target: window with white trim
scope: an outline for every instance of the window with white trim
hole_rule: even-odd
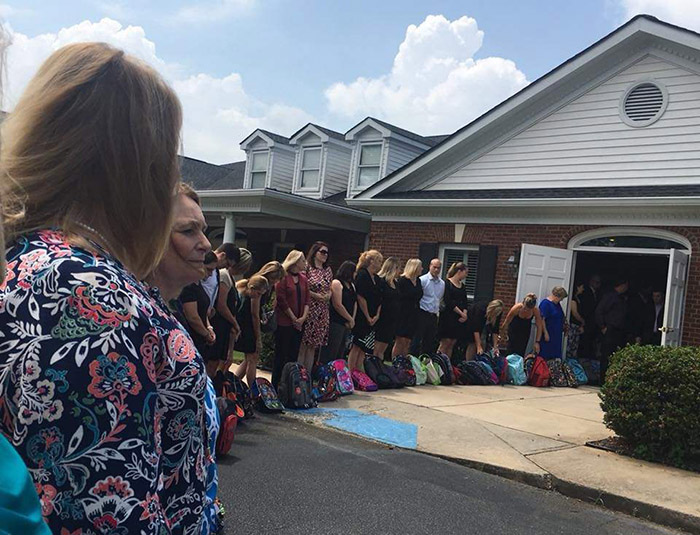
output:
[[[251,180],[250,184],[251,189],[260,189],[265,188],[268,163],[269,151],[267,150],[261,151],[253,152],[251,158]]]
[[[463,284],[469,300],[473,301],[475,295],[479,253],[478,246],[453,244],[440,245],[440,256],[442,263],[442,278],[446,279],[450,267],[453,263],[462,262],[468,266],[468,274]]]
[[[382,148],[382,143],[368,143],[360,145],[360,153],[357,174],[357,186],[362,188],[370,186],[379,180],[380,167]]]
[[[300,179],[300,188],[318,188],[320,175],[321,151],[320,147],[302,148]]]

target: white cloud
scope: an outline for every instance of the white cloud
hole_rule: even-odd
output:
[[[195,24],[219,22],[228,19],[233,16],[245,13],[252,8],[257,0],[215,0],[217,1],[200,2],[198,1],[186,6],[181,7],[175,14],[168,19],[169,22],[175,24]]]
[[[619,0],[625,12],[625,18],[628,19],[638,14],[649,14],[667,22],[700,32],[700,0]]]
[[[325,93],[329,109],[333,114],[358,120],[369,114],[423,134],[449,133],[464,125],[528,84],[525,76],[511,60],[495,57],[474,60],[474,56],[481,47],[484,35],[479,29],[475,20],[465,16],[451,22],[442,15],[430,15],[418,26],[410,25],[396,55],[390,73],[378,78],[359,78],[349,84],[337,83],[328,88]]]
[[[21,94],[22,90],[41,64],[52,52],[69,43],[88,41],[103,41],[123,49],[154,66],[173,86],[182,101],[184,112],[184,147],[186,155],[215,163],[223,163],[243,159],[243,154],[239,148],[239,142],[256,128],[263,128],[283,134],[290,134],[311,119],[305,112],[299,109],[281,104],[267,104],[252,97],[245,92],[241,75],[234,73],[222,78],[217,78],[204,74],[187,75],[179,65],[165,61],[157,55],[155,43],[147,38],[143,28],[136,26],[124,26],[108,17],[98,22],[87,21],[52,33],[31,37],[15,31],[8,25],[12,41],[8,51],[7,66],[6,109],[11,109]]]

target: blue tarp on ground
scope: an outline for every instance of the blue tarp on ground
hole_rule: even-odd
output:
[[[353,409],[337,409],[316,408],[297,412],[307,415],[317,415],[325,417],[324,424],[345,431],[381,442],[409,449],[415,449],[417,445],[417,434],[418,430],[416,425],[397,421],[371,414],[364,413]]]

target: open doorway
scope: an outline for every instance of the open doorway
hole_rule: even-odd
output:
[[[665,255],[658,255],[608,252],[592,252],[578,251],[574,259],[574,282],[571,287],[573,292],[581,285],[585,285],[587,294],[581,296],[582,305],[590,304],[591,298],[597,304],[604,295],[614,291],[616,281],[627,279],[629,286],[627,293],[628,311],[626,325],[628,342],[661,345],[661,334],[659,330],[663,323],[664,306],[669,267],[669,258]],[[590,332],[582,338],[590,343],[581,344],[581,356],[597,357],[595,346],[591,346]],[[587,325],[594,327],[594,310],[581,310]],[[600,285],[593,298],[589,283],[596,278]],[[583,299],[588,299],[588,304]]]

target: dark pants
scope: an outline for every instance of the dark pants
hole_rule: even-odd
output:
[[[609,363],[610,356],[616,351],[626,345],[626,334],[624,330],[612,327],[608,327],[603,337],[601,347],[600,370],[600,385],[604,384],[605,380],[605,376]]]
[[[302,338],[302,332],[291,326],[278,326],[275,335],[275,352],[272,377],[272,383],[276,390],[281,377],[282,370],[285,364],[289,362],[294,362],[297,360]]]
[[[410,349],[412,355],[429,354],[435,351],[436,347],[436,341],[438,322],[438,318],[437,314],[432,314],[420,308],[418,315],[417,330],[413,337]]]
[[[334,322],[330,322],[328,344],[324,347],[321,348],[320,359],[321,364],[326,364],[334,360],[345,358],[345,353],[347,339],[349,331],[344,324]]]

